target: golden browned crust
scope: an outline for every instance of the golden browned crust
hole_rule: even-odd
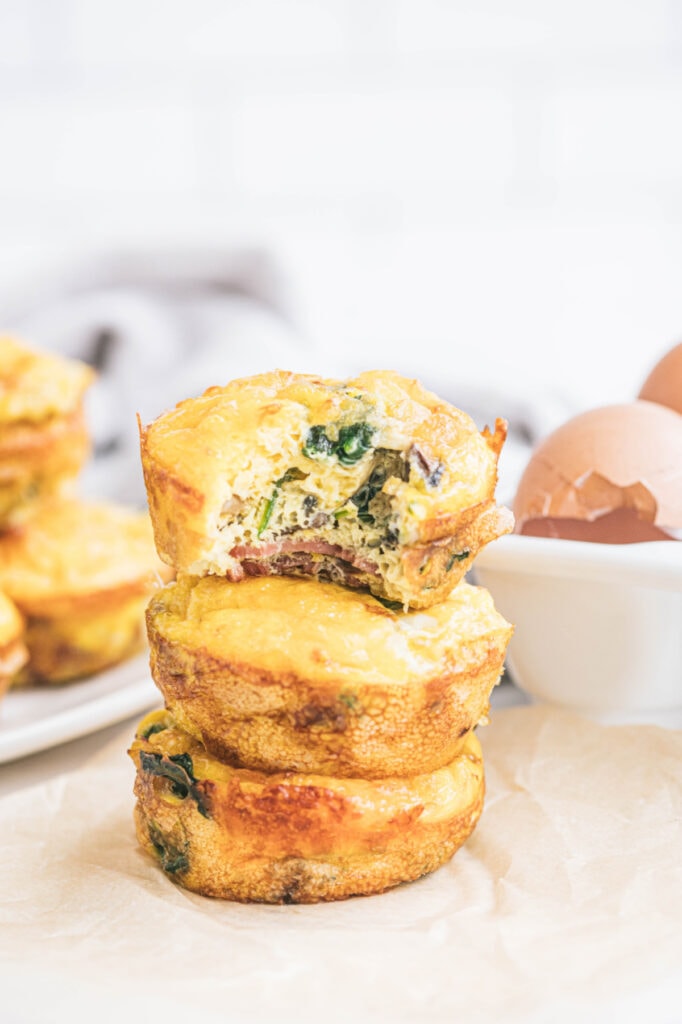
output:
[[[405,591],[410,593],[409,606],[416,609],[427,609],[447,598],[453,589],[453,573],[458,583],[469,570],[478,552],[487,544],[510,530],[512,521],[506,509],[495,506],[494,501],[473,508],[468,516],[462,516],[458,528],[451,522],[450,529],[457,532],[448,534],[447,517],[443,517],[424,527],[423,534],[428,535],[431,531],[435,536],[425,538],[422,542],[405,547],[401,554],[402,574],[405,584],[399,596],[390,586],[386,588],[388,596],[400,601]]]
[[[68,415],[79,407],[83,394],[94,378],[94,371],[84,363],[55,354],[34,350],[16,339],[0,334],[0,428],[11,424],[44,422],[56,415]]]
[[[308,903],[377,893],[430,872],[448,861],[473,830],[482,810],[484,787],[482,756],[478,742],[472,733],[451,763],[435,772],[407,778],[389,778],[373,781],[284,773],[270,774],[230,768],[211,757],[198,742],[178,728],[169,712],[154,712],[142,721],[130,753],[137,767],[135,823],[139,842],[173,880],[196,893],[233,900],[275,903]]]
[[[29,423],[0,428],[0,525],[14,523],[29,513],[39,502],[59,493],[77,476],[91,450],[91,446],[82,410],[78,409],[68,416],[56,417],[44,423],[36,424]]]
[[[183,577],[154,595],[147,613],[153,678],[178,721],[222,761],[267,771],[288,770],[368,778],[429,772],[451,761],[461,747],[461,737],[486,717],[491,691],[499,679],[512,628],[495,610],[488,593],[461,583],[450,597],[426,612],[391,611],[370,595],[329,584],[277,577],[249,579],[237,585],[214,577]]]
[[[494,505],[497,461],[506,433],[506,423],[498,419],[494,431],[479,432],[470,418],[412,381],[390,372],[370,372],[345,383],[279,371],[233,382],[182,403],[140,432],[142,462],[157,546],[162,558],[179,570],[197,574],[212,572],[238,581],[245,574],[317,575],[370,589],[375,595],[413,607],[427,607],[441,600],[464,575],[480,547],[512,528],[511,513]],[[357,451],[340,451],[343,432],[367,429]]]
[[[87,675],[114,664],[144,649],[144,608],[152,592],[169,573],[154,551],[151,527],[147,515],[109,504],[56,499],[41,504],[30,518],[0,533],[0,585],[27,618],[25,640],[31,658],[16,681],[61,682]]]
[[[19,525],[0,532],[0,585],[23,612],[38,616],[48,616],[69,608],[74,601],[83,601],[91,605],[99,600],[108,602],[111,595],[141,595],[159,580],[159,569],[169,575],[155,552],[151,527],[147,514],[111,503],[68,499],[56,499],[41,504],[30,518]]]
[[[25,639],[29,654],[29,661],[15,679],[15,683],[59,684],[88,676],[117,664],[145,650],[144,610],[149,594],[124,594],[119,590],[105,600],[99,595],[94,611],[86,601],[74,602],[70,614],[55,618],[28,618]]]
[[[47,353],[36,352],[10,338],[0,336],[0,524],[16,521],[42,499],[58,492],[77,475],[90,451],[90,443],[84,421],[82,405],[84,393],[94,378],[94,372],[84,364]]]

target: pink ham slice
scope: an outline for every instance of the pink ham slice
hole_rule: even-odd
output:
[[[327,556],[335,565],[335,574],[342,574],[349,583],[357,572],[379,575],[377,566],[351,549],[344,548],[321,539],[297,540],[293,537],[279,541],[265,543],[261,545],[239,545],[230,550],[230,555],[241,563],[242,573],[234,572],[231,577],[235,581],[245,575],[268,575],[295,571],[307,574],[316,574],[325,570],[325,563],[312,559],[314,554]]]

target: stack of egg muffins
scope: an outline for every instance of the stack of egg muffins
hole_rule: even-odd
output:
[[[244,901],[302,903],[375,893],[433,870],[448,860],[473,830],[481,812],[484,790],[482,756],[473,728],[486,719],[491,691],[499,678],[512,627],[497,613],[487,592],[462,580],[478,549],[512,527],[511,514],[495,505],[494,493],[505,424],[480,433],[470,418],[413,382],[390,372],[370,372],[344,382],[275,371],[233,382],[181,403],[141,431],[142,461],[158,553],[177,573],[177,580],[155,593],[146,612],[152,673],[166,706],[142,720],[130,752],[137,767],[135,820],[139,841],[170,877],[196,893]]]
[[[171,575],[156,554],[148,516],[110,503],[84,501],[75,495],[75,481],[92,448],[83,413],[83,398],[95,375],[91,368],[80,362],[33,350],[11,338],[0,336],[0,692],[22,683],[52,684],[66,682],[101,670],[145,649],[144,610],[152,590]]]

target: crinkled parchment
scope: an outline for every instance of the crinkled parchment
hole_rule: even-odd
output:
[[[512,1021],[674,1021],[682,1003],[682,733],[645,726],[607,728],[552,709],[532,707],[501,710],[481,733],[489,782],[486,808],[475,834],[450,864],[433,875],[380,896],[306,907],[241,905],[204,899],[177,889],[137,847],[131,822],[133,767],[124,753],[131,735],[104,749],[87,769],[5,798],[0,804],[2,839],[0,888],[0,1020],[119,1022],[134,1013],[139,1020],[180,1022],[255,1021],[507,1022]]]

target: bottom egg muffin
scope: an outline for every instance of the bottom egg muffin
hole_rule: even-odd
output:
[[[445,600],[427,610],[405,612],[387,607],[373,595],[328,583],[281,577],[255,577],[236,584],[217,577],[184,577],[154,593],[147,615],[153,677],[176,721],[220,760],[268,772],[283,770],[370,779],[427,773],[453,761],[464,735],[486,718],[491,690],[499,680],[512,627],[497,613],[486,589],[459,584]]]
[[[24,622],[15,605],[0,591],[0,698],[4,695],[19,671],[27,661],[28,655],[23,639],[24,629]]]
[[[9,595],[26,619],[25,640],[30,659],[18,677],[18,682],[60,683],[97,672],[141,651],[145,646],[144,609],[152,591],[168,578],[169,570],[157,559],[148,515],[110,504],[79,501],[74,499],[56,499],[43,503],[30,519],[0,532],[0,587]]]
[[[137,767],[135,821],[138,840],[167,874],[185,888],[204,895],[242,901],[273,903],[309,903],[377,893],[430,872],[449,860],[474,829],[481,812],[485,792],[481,748],[473,732],[467,737],[453,762],[433,772],[405,778],[392,777],[373,781],[292,773],[266,773],[230,767],[212,757],[200,743],[180,728],[169,711],[156,711],[141,721],[130,754]]]

